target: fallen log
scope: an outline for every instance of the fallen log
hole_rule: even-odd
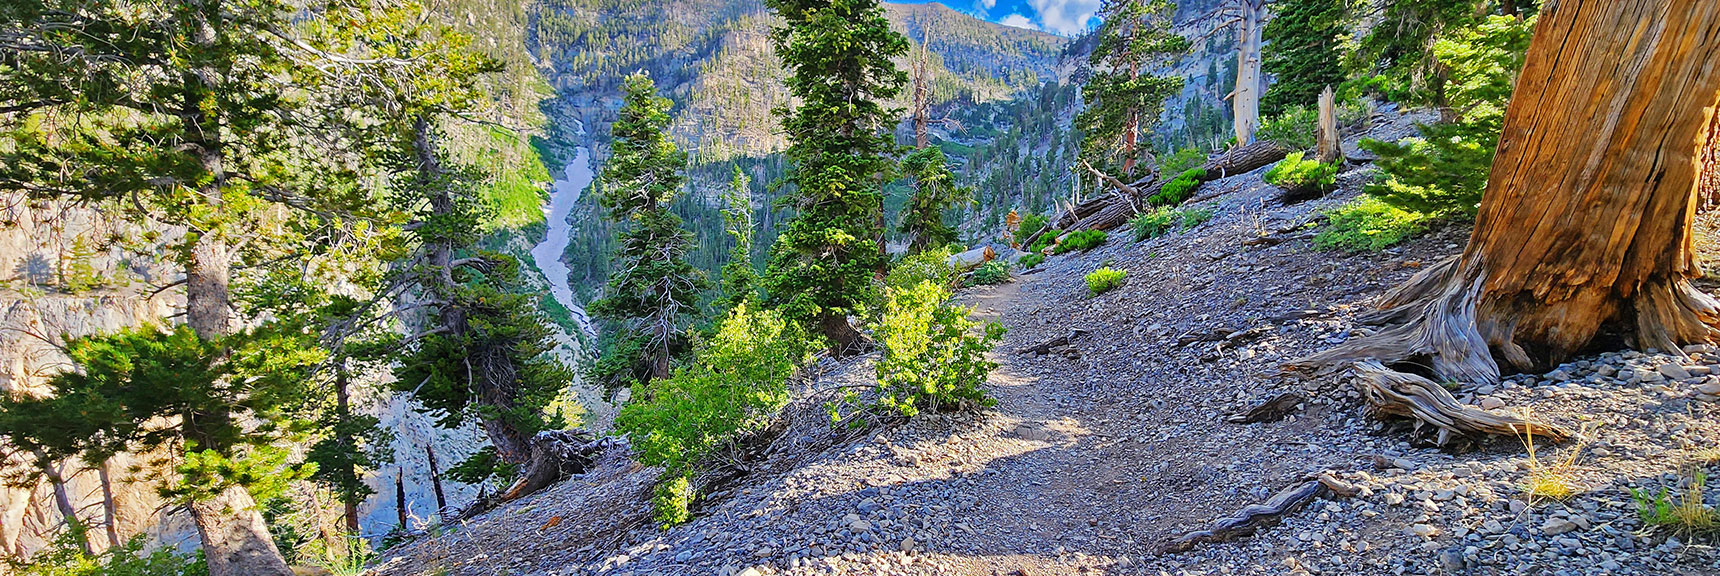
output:
[[[1161,553],[1185,552],[1202,543],[1224,542],[1251,535],[1285,515],[1299,510],[1315,498],[1328,495],[1348,497],[1359,493],[1360,489],[1339,479],[1327,472],[1322,472],[1313,478],[1282,490],[1264,503],[1246,506],[1233,516],[1219,519],[1208,529],[1190,532],[1160,548]]]
[[[1471,437],[1491,435],[1507,435],[1518,437],[1532,435],[1554,442],[1562,442],[1572,436],[1570,431],[1562,427],[1529,420],[1516,416],[1495,414],[1458,402],[1452,394],[1437,383],[1418,375],[1395,371],[1374,360],[1357,361],[1351,368],[1355,376],[1354,385],[1362,392],[1375,417],[1407,417],[1417,421],[1417,428],[1430,424],[1438,429],[1436,444],[1444,446],[1454,437]]]
[[[1051,339],[1047,341],[1036,345],[1023,348],[1017,350],[1016,354],[1025,354],[1029,353],[1038,354],[1048,354],[1052,348],[1069,345],[1075,339],[1087,335],[1090,331],[1083,329],[1073,329],[1069,334]]]
[[[1269,141],[1258,141],[1251,144],[1233,149],[1203,164],[1202,169],[1206,173],[1202,179],[1203,182],[1221,179],[1253,171],[1283,159],[1289,152],[1282,147]]]
[[[1265,422],[1274,422],[1280,420],[1290,413],[1296,410],[1297,406],[1306,401],[1306,397],[1301,393],[1292,391],[1281,393],[1261,404],[1241,414],[1234,415],[1226,419],[1228,423],[1243,424]]]
[[[523,473],[512,485],[500,494],[499,501],[514,500],[542,489],[570,475],[585,472],[596,454],[611,446],[620,445],[620,439],[612,437],[594,439],[592,434],[582,429],[568,431],[558,430],[540,432],[530,440],[530,460],[525,463]]]
[[[948,259],[948,265],[962,271],[969,270],[977,267],[996,258],[998,254],[989,246],[984,246],[952,255]]]

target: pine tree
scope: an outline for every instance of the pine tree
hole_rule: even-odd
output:
[[[1188,50],[1188,41],[1170,30],[1175,4],[1167,0],[1106,0],[1099,12],[1103,22],[1096,33],[1098,40],[1089,58],[1095,71],[1082,90],[1087,107],[1076,117],[1076,125],[1085,135],[1081,154],[1100,169],[1126,180],[1132,179],[1145,159],[1145,169],[1152,169],[1151,153],[1138,141],[1161,116],[1165,99],[1179,92],[1184,84],[1181,77],[1156,75],[1152,72]]]
[[[241,344],[234,316],[244,299],[235,269],[264,269],[277,258],[322,253],[328,245],[306,240],[339,228],[333,221],[355,214],[375,215],[375,199],[329,181],[342,178],[315,120],[328,111],[297,82],[334,63],[303,47],[296,34],[322,16],[291,2],[210,0],[163,3],[23,0],[0,5],[0,36],[8,47],[0,53],[0,121],[6,124],[0,144],[0,188],[40,197],[73,198],[94,203],[124,201],[127,217],[143,228],[175,227],[186,232],[167,242],[164,250],[184,272],[185,324],[196,338],[143,335],[119,336],[162,356],[161,346],[221,347]],[[170,432],[214,450],[215,457],[250,462],[221,464],[200,458],[201,472],[221,476],[196,480],[219,491],[187,491],[185,500],[197,524],[212,576],[289,574],[245,483],[265,471],[250,466],[277,465],[287,474],[286,461],[252,458],[243,444],[207,437],[208,429]],[[242,391],[188,400],[246,402],[250,404],[198,408],[209,413],[267,417]],[[121,396],[125,402],[154,402],[187,397],[168,389],[158,397]],[[147,419],[158,404],[124,405],[128,413]],[[220,381],[211,387],[245,388],[244,382]],[[206,355],[214,363],[224,354]],[[77,364],[85,372],[99,367]]]
[[[719,313],[756,298],[758,280],[752,259],[752,253],[754,230],[750,195],[748,187],[750,180],[739,167],[735,165],[730,188],[724,192],[725,207],[723,214],[725,230],[735,243],[721,271]]]
[[[957,185],[943,151],[937,147],[918,148],[902,160],[901,171],[910,181],[913,191],[902,211],[899,232],[908,239],[908,254],[914,254],[956,242],[957,232],[944,222],[945,213],[950,209],[971,200],[974,192],[971,188]]]
[[[1346,79],[1336,55],[1341,51],[1341,39],[1349,33],[1348,12],[1354,0],[1279,0],[1272,5],[1275,14],[1263,31],[1265,43],[1263,70],[1276,80],[1268,87],[1262,101],[1262,112],[1269,118],[1292,106],[1312,107],[1325,86],[1337,86]]]
[[[798,213],[776,240],[764,282],[770,303],[779,307],[788,317],[812,324],[830,341],[832,353],[839,356],[860,349],[862,337],[847,320],[877,297],[871,280],[887,266],[882,249],[884,235],[881,186],[893,168],[891,160],[897,148],[889,131],[899,114],[884,107],[883,102],[898,96],[907,78],[892,60],[907,54],[908,40],[892,30],[878,0],[769,0],[768,4],[788,25],[772,30],[772,43],[790,74],[787,84],[799,107],[781,112],[790,144],[784,155],[794,166],[784,180],[795,187],[788,203]]]
[[[684,349],[687,327],[695,313],[699,294],[706,287],[702,274],[686,261],[692,234],[682,228],[682,219],[669,208],[685,182],[681,171],[687,159],[665,132],[670,122],[670,101],[657,95],[654,82],[642,71],[626,78],[624,103],[612,128],[612,156],[602,169],[601,203],[618,229],[615,262],[603,297],[592,304],[591,310],[625,333],[621,338],[637,342],[638,358],[625,360],[639,367],[635,375],[641,380],[668,378],[673,354]]]

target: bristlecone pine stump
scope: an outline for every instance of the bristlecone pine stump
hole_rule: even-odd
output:
[[[1720,303],[1689,284],[1702,273],[1693,258],[1691,229],[1701,161],[1720,88],[1720,0],[1655,0],[1633,1],[1564,0],[1543,9],[1512,99],[1471,240],[1462,255],[1427,269],[1387,294],[1372,322],[1396,326],[1286,366],[1308,372],[1352,367],[1358,361],[1375,360],[1387,366],[1425,366],[1437,380],[1493,384],[1501,377],[1495,354],[1516,370],[1529,371],[1555,365],[1590,344],[1601,330],[1617,331],[1636,346],[1680,354],[1681,344],[1713,342],[1720,317]],[[1445,418],[1462,422],[1466,415],[1441,408]]]

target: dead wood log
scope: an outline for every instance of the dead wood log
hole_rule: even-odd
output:
[[[1069,334],[1051,339],[1045,342],[1016,350],[1016,354],[1046,354],[1050,352],[1052,348],[1069,345],[1076,339],[1088,335],[1090,331],[1083,329],[1073,329]]]
[[[1211,181],[1250,172],[1283,159],[1289,153],[1283,147],[1268,141],[1259,141],[1233,149],[1203,164],[1202,169],[1206,173],[1202,181]]]
[[[1280,420],[1293,411],[1306,400],[1305,396],[1298,392],[1291,391],[1281,393],[1261,404],[1241,414],[1234,415],[1226,419],[1228,423],[1243,424],[1265,422],[1274,422]]]
[[[1495,414],[1459,402],[1442,386],[1422,376],[1392,370],[1377,361],[1367,360],[1354,363],[1352,370],[1355,375],[1354,385],[1361,391],[1376,417],[1397,416],[1418,420],[1417,426],[1430,425],[1438,428],[1437,444],[1443,446],[1455,436],[1472,437],[1491,435],[1506,435],[1520,437],[1531,434],[1555,442],[1561,442],[1571,437],[1571,432],[1561,427],[1514,416]]]
[[[1259,529],[1276,521],[1284,515],[1295,512],[1317,497],[1329,495],[1348,497],[1359,493],[1360,488],[1338,479],[1328,472],[1323,472],[1310,479],[1282,490],[1264,503],[1246,506],[1233,516],[1219,519],[1208,529],[1190,532],[1160,548],[1161,553],[1185,552],[1202,543],[1223,542],[1252,535]]]
[[[1343,154],[1340,144],[1340,136],[1338,123],[1336,115],[1335,96],[1332,87],[1328,85],[1319,95],[1317,107],[1318,113],[1318,130],[1315,159],[1322,163],[1330,163],[1343,161]]]
[[[997,254],[990,245],[981,247],[951,255],[948,260],[949,265],[961,271],[969,270],[977,267],[996,258]]]
[[[594,455],[619,441],[613,438],[594,439],[591,433],[581,429],[568,431],[558,430],[540,432],[530,440],[530,459],[525,465],[523,474],[506,490],[499,497],[500,501],[514,500],[547,487],[572,474],[583,473],[589,466]]]

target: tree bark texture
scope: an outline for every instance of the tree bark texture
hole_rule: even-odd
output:
[[[1321,93],[1317,102],[1318,120],[1317,129],[1316,160],[1320,162],[1329,164],[1343,160],[1340,136],[1336,112],[1335,94],[1332,88],[1328,84]]]
[[[1233,124],[1236,135],[1236,145],[1242,146],[1254,143],[1255,134],[1259,127],[1259,104],[1263,87],[1261,70],[1262,60],[1263,29],[1265,24],[1266,0],[1235,0],[1239,19],[1236,24],[1238,36],[1238,59],[1237,76],[1232,99],[1233,109]]]
[[[1554,365],[1586,347],[1602,329],[1615,330],[1638,346],[1679,354],[1680,344],[1714,341],[1720,302],[1690,286],[1701,272],[1694,260],[1691,231],[1698,180],[1720,86],[1720,0],[1644,0],[1624,2],[1564,0],[1543,10],[1513,97],[1472,236],[1462,255],[1423,271],[1387,295],[1375,320],[1402,325],[1289,365],[1295,369],[1321,369],[1373,358],[1387,365],[1413,363],[1429,366],[1437,379],[1484,383],[1496,382],[1501,376],[1495,353],[1518,371]]]
[[[252,496],[243,487],[231,486],[211,498],[192,502],[190,506],[211,575],[242,576],[291,576],[292,573],[265,528],[266,524]]]

